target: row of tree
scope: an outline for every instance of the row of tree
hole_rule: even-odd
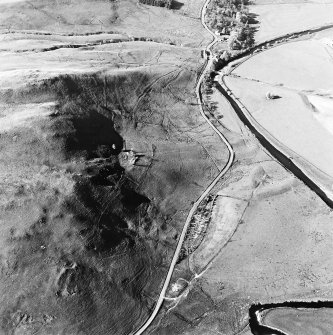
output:
[[[172,0],[139,0],[140,3],[149,5],[161,7],[165,7],[169,9],[172,7]]]

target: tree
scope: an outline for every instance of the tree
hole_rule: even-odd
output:
[[[139,2],[145,4],[155,6],[161,7],[165,7],[169,9],[173,6],[172,5],[173,0],[139,0]]]

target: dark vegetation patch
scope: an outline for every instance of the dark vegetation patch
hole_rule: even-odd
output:
[[[43,121],[35,127],[36,132],[26,129],[19,130],[16,142],[12,141],[12,132],[0,137],[0,143],[7,158],[14,157],[20,163],[19,168],[31,177],[31,186],[22,185],[14,195],[13,201],[6,211],[6,223],[12,225],[6,240],[6,265],[1,264],[1,279],[0,292],[3,302],[0,308],[1,332],[13,335],[15,331],[27,334],[63,333],[68,334],[122,334],[129,331],[147,315],[152,302],[144,293],[147,283],[157,287],[163,272],[151,274],[151,268],[162,261],[158,246],[150,243],[145,237],[162,221],[159,211],[119,164],[118,155],[123,148],[123,140],[119,132],[123,126],[123,122],[132,122],[132,115],[129,106],[136,101],[133,91],[133,82],[128,89],[129,80],[125,76],[113,78],[113,81],[95,76],[66,76],[46,81],[40,86],[31,86],[23,92],[9,92],[6,97],[9,103],[19,102],[48,101],[56,98],[57,104],[54,112],[47,121]],[[140,94],[140,85],[150,80],[145,76],[137,75],[137,94]],[[36,181],[33,169],[40,170],[44,171],[39,177],[44,179]],[[22,203],[26,211],[22,217],[17,214]],[[38,213],[37,217],[30,214],[33,210]],[[44,133],[43,142],[38,138]]]
[[[191,220],[181,249],[178,258],[177,263],[180,263],[196,250],[200,245],[206,234],[206,231],[211,219],[211,214],[215,199],[212,195],[208,195],[202,202],[198,207]]]
[[[173,0],[139,0],[139,2],[145,4],[155,6],[161,7],[172,8],[173,4]]]

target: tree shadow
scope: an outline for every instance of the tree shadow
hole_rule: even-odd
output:
[[[255,37],[256,33],[258,30],[258,26],[252,26],[252,24],[249,28],[248,46],[249,47],[253,47],[255,44]]]
[[[253,13],[248,13],[247,17],[248,19],[248,23],[252,25],[253,24],[259,24],[260,22],[259,23],[258,16],[260,15]]]
[[[177,10],[181,9],[183,6],[185,4],[178,1],[173,0],[171,5],[170,9]]]
[[[266,96],[266,99],[269,100],[274,100],[281,99],[282,97],[278,95],[270,93],[269,92]]]

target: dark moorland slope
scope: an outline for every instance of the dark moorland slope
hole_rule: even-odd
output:
[[[207,186],[217,172],[216,166],[223,165],[227,155],[218,139],[200,117],[194,93],[195,82],[201,67],[199,46],[204,36],[202,31],[193,41],[191,26],[200,31],[200,22],[164,8],[151,8],[129,0],[122,3],[99,1],[72,1],[49,3],[38,1],[0,4],[1,21],[4,26],[0,42],[0,106],[1,123],[0,128],[0,171],[1,182],[0,205],[0,241],[1,245],[0,284],[0,334],[126,334],[137,328],[148,315],[158,294],[178,235],[191,204]],[[146,27],[138,29],[138,37],[155,38],[159,32],[153,29],[160,20],[188,20],[189,25],[171,35],[162,30],[160,42],[136,41],[127,35],[126,24],[132,35],[133,23],[139,26],[137,12],[128,9],[138,8],[144,17],[154,15],[154,20]],[[85,23],[88,18],[95,17],[106,23],[101,27]],[[78,36],[78,32],[93,33],[101,29],[109,33]],[[192,38],[192,47],[184,47],[176,44],[185,44]]]

